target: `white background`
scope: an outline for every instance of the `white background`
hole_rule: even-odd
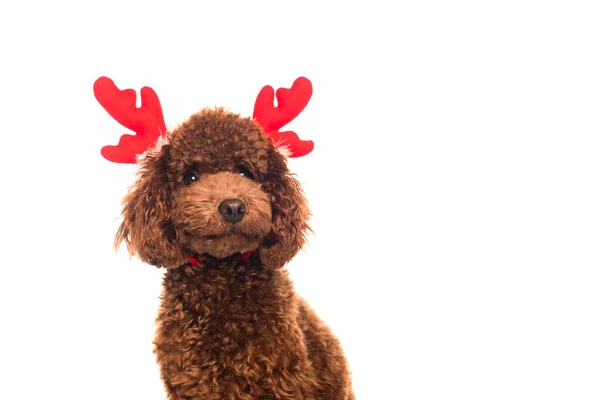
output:
[[[317,144],[312,155],[289,162],[303,183],[314,213],[311,245],[289,265],[297,287],[341,339],[351,365],[357,399],[600,399],[600,14],[595,1],[513,1],[341,2],[315,5],[305,2],[152,2],[3,2],[0,8],[1,233],[0,318],[0,399],[165,399],[151,347],[162,272],[111,250],[124,189],[133,181],[135,166],[110,164],[98,154],[102,145],[115,144],[125,131],[95,101],[91,86],[99,75],[111,76],[121,88],[154,87],[161,98],[169,128],[203,107],[221,105],[249,117],[255,97],[263,85],[288,86],[301,74],[313,80],[314,96],[306,110],[289,127]]]

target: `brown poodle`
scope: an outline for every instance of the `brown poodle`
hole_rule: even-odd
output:
[[[162,301],[158,316],[155,349],[169,400],[197,399],[208,400],[305,399],[354,400],[347,364],[339,342],[303,299],[296,294],[284,266],[304,246],[308,225],[309,211],[299,183],[289,172],[285,157],[274,146],[255,121],[220,109],[206,109],[194,115],[171,134],[169,143],[142,159],[138,180],[124,199],[123,220],[116,237],[116,246],[124,240],[130,252],[149,264],[166,268]]]

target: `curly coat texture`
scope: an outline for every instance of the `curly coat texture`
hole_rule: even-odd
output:
[[[116,247],[124,240],[130,253],[149,264],[166,268],[158,317],[155,350],[169,400],[197,400],[313,399],[354,400],[349,371],[341,346],[330,330],[296,292],[284,266],[304,246],[310,213],[299,183],[288,171],[286,161],[254,121],[218,108],[204,110],[194,115],[172,133],[170,142],[142,160],[138,178],[123,201],[123,220],[115,240]],[[233,223],[220,214],[219,203],[233,198],[245,205],[243,220]],[[188,262],[189,255],[201,260],[201,265],[195,266]]]

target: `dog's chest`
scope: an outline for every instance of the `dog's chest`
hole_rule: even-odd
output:
[[[217,399],[219,393],[229,392],[233,387],[240,391],[240,399],[246,394],[251,398],[268,398],[282,387],[290,387],[290,393],[281,398],[297,398],[303,390],[300,384],[306,361],[304,352],[298,351],[302,346],[302,333],[294,322],[294,298],[288,294],[282,295],[281,288],[268,288],[269,281],[261,282],[240,282],[223,286],[223,281],[216,285],[210,284],[195,286],[188,285],[184,291],[180,285],[173,292],[171,286],[165,284],[165,291],[157,322],[156,349],[157,357],[165,383],[181,396],[209,398],[212,392]]]

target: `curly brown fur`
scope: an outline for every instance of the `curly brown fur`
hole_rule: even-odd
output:
[[[329,329],[296,293],[286,271],[282,268],[304,246],[310,213],[299,183],[289,172],[285,160],[254,121],[219,109],[207,109],[196,114],[174,131],[170,143],[143,159],[137,181],[123,201],[123,220],[114,243],[126,242],[129,252],[149,264],[167,268],[163,284],[162,302],[157,320],[156,353],[169,400],[216,399],[315,399],[354,400],[349,373],[341,346]],[[245,205],[243,219],[232,222],[219,213],[219,204],[226,199],[237,199]],[[191,254],[201,260],[201,266],[194,266],[186,261]],[[241,254],[254,249],[250,258]]]

